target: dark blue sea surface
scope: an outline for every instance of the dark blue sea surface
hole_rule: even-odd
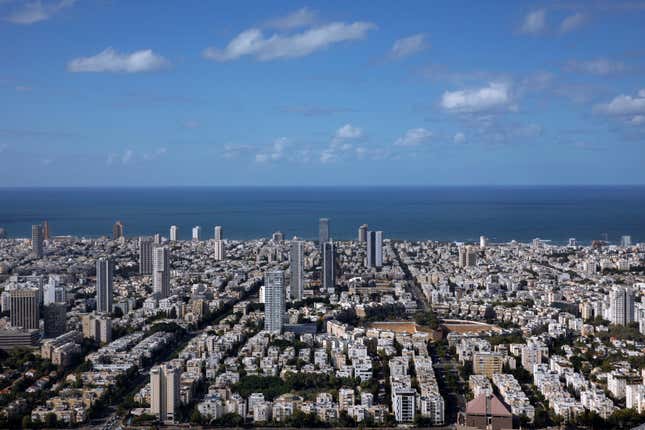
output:
[[[193,225],[201,225],[203,238],[212,238],[214,225],[223,225],[225,239],[249,239],[270,236],[273,231],[281,230],[287,239],[296,236],[308,239],[317,238],[319,217],[329,217],[331,234],[334,239],[355,239],[360,224],[367,223],[371,229],[383,230],[386,238],[414,240],[475,241],[484,234],[494,242],[515,240],[528,241],[537,237],[563,244],[571,236],[583,242],[604,238],[617,243],[621,235],[632,235],[632,242],[645,241],[645,186],[580,186],[576,187],[321,187],[225,187],[114,188],[0,188],[0,227],[5,227],[8,237],[30,237],[31,225],[48,219],[51,235],[72,235],[94,237],[111,234],[113,223],[118,219],[124,222],[126,236],[148,235],[158,232],[167,237],[170,225],[179,225],[181,238],[189,239]]]

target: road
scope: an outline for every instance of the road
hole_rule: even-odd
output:
[[[426,311],[430,310],[430,306],[415,278],[412,275],[407,265],[401,257],[399,252],[394,243],[392,246],[393,251],[406,277],[408,287],[409,285],[408,291],[412,294],[420,309]]]

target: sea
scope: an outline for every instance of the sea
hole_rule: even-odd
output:
[[[168,237],[170,225],[178,225],[180,239],[190,239],[192,226],[202,226],[202,238],[212,238],[214,225],[221,225],[226,239],[246,240],[271,236],[272,232],[281,231],[287,239],[297,236],[304,239],[317,239],[319,218],[330,218],[331,238],[339,240],[355,239],[360,224],[368,224],[370,229],[383,231],[385,238],[408,240],[434,240],[446,242],[463,242],[478,241],[481,234],[487,236],[491,242],[528,241],[538,238],[560,244],[573,237],[583,244],[598,239],[618,244],[622,235],[630,235],[634,243],[645,240],[645,186],[420,186],[412,187],[228,187],[72,188],[0,188],[0,227],[4,227],[8,237],[30,237],[32,225],[48,220],[51,235],[69,235],[87,237],[111,236],[113,222],[120,220],[124,223],[126,236],[161,234]]]

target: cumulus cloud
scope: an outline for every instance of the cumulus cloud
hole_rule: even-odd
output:
[[[143,158],[148,161],[157,159],[167,153],[167,149],[164,147],[159,147],[152,151],[153,152],[145,153],[143,154]]]
[[[432,132],[423,128],[415,128],[407,130],[405,134],[397,139],[394,144],[398,146],[406,147],[417,146],[430,140],[433,136]]]
[[[256,154],[255,161],[259,163],[264,163],[272,161],[277,161],[282,160],[285,156],[285,151],[290,142],[286,137],[281,137],[274,140],[270,147],[263,151]]]
[[[390,57],[394,59],[400,59],[422,51],[428,48],[429,44],[426,40],[425,34],[416,34],[411,36],[396,40],[390,51]]]
[[[634,96],[621,94],[615,97],[607,103],[603,104],[599,104],[594,107],[595,112],[619,118],[627,124],[633,126],[640,126],[645,124],[645,89],[641,89]]]
[[[321,163],[329,163],[337,160],[340,155],[348,153],[354,148],[352,141],[355,141],[364,137],[363,130],[359,127],[354,126],[348,123],[340,127],[335,133],[328,147],[327,147],[321,152],[320,159]]]
[[[335,137],[338,139],[355,139],[359,138],[363,136],[363,131],[361,128],[353,126],[350,124],[345,124],[336,131]]]
[[[82,57],[71,60],[67,66],[68,71],[73,72],[101,72],[132,73],[149,72],[159,70],[166,67],[170,64],[168,60],[149,49],[136,51],[131,53],[120,53],[110,47],[96,55],[88,57]]]
[[[271,20],[266,23],[267,27],[285,30],[309,26],[315,22],[316,13],[305,7],[285,16]]]
[[[252,28],[241,33],[237,36],[223,49],[212,47],[206,48],[202,54],[205,58],[221,62],[236,60],[244,56],[252,56],[261,61],[302,57],[326,48],[333,44],[345,41],[356,40],[365,38],[369,30],[374,29],[376,25],[366,22],[356,22],[349,24],[341,22],[336,22],[308,29],[302,32],[293,34],[273,34],[267,37],[260,29]]]
[[[54,1],[36,0],[34,1],[30,1],[22,2],[20,7],[8,15],[5,19],[10,22],[16,24],[28,25],[47,20],[60,11],[73,5],[77,0],[64,0]]]
[[[576,12],[571,15],[567,16],[561,23],[559,29],[561,33],[567,33],[577,29],[583,25],[587,20],[587,15],[581,12]]]
[[[612,74],[625,72],[627,70],[627,66],[623,62],[610,60],[605,58],[598,58],[598,59],[587,61],[580,61],[572,60],[567,63],[565,67],[566,70],[574,72],[579,72],[596,75],[604,76]]]
[[[498,82],[492,82],[487,86],[482,88],[444,92],[440,103],[442,108],[450,112],[456,112],[469,113],[505,109],[514,109],[511,91],[509,84]]]
[[[524,18],[523,22],[520,28],[520,32],[527,34],[538,34],[546,29],[546,11],[543,9],[533,11],[529,12]]]
[[[453,142],[457,144],[461,144],[466,142],[466,137],[464,133],[462,132],[458,132],[454,135]]]

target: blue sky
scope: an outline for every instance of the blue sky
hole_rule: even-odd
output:
[[[420,1],[230,2],[208,1],[0,0],[0,186],[174,185],[575,184],[645,184],[645,1],[528,2]]]

